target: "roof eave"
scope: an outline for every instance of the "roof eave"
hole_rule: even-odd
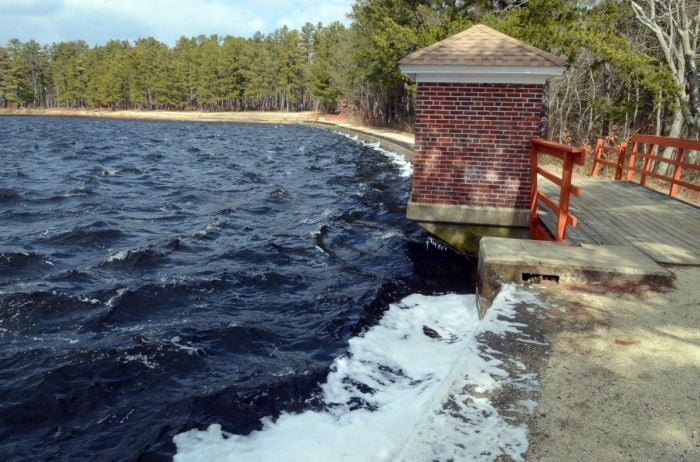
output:
[[[562,75],[566,67],[561,66],[475,66],[453,65],[425,65],[403,64],[398,67],[416,82],[455,83],[545,83],[549,78]]]

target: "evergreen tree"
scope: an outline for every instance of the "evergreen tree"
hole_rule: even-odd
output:
[[[324,28],[320,24],[313,34],[313,59],[309,67],[310,94],[316,99],[321,109],[327,112],[334,112],[343,93],[342,82],[342,66],[339,53],[343,41],[347,39],[347,30],[341,23],[335,22]]]
[[[695,63],[692,58],[698,3],[648,1],[667,13],[663,17],[649,13],[639,2],[624,0],[359,0],[353,4],[350,27],[307,23],[298,31],[283,27],[270,34],[257,33],[249,39],[215,36],[181,37],[172,48],[150,37],[130,42],[116,40],[91,48],[83,41],[63,42],[47,47],[32,41],[11,40],[0,48],[0,107],[56,106],[125,109],[286,110],[318,109],[335,112],[341,100],[349,101],[364,121],[385,125],[411,126],[415,85],[398,69],[398,61],[409,53],[480,22],[567,59],[571,65],[563,78],[552,80],[549,102],[550,137],[575,144],[589,142],[602,133],[617,132],[624,136],[634,131],[699,135],[700,94]]]
[[[9,82],[10,59],[8,50],[4,47],[0,47],[0,107],[5,107],[10,104],[10,100],[7,93],[11,91],[11,87],[8,82]]]
[[[129,99],[131,104],[142,109],[157,109],[168,106],[170,101],[170,85],[168,70],[169,56],[170,52],[167,46],[151,37],[137,40],[129,51],[129,57],[127,64],[129,71]]]
[[[245,55],[247,43],[244,39],[229,36],[225,37],[221,47],[221,54],[218,64],[217,74],[219,75],[219,90],[222,101],[224,101],[224,108],[230,110],[239,110],[244,107],[243,100],[245,94],[246,80],[246,68]]]
[[[173,65],[176,76],[173,82],[173,88],[177,90],[174,98],[180,107],[191,107],[195,104],[196,94],[197,64],[195,60],[196,46],[196,42],[194,38],[181,37],[177,42],[173,50]]]
[[[53,91],[53,98],[58,105],[66,107],[81,107],[86,105],[87,73],[87,63],[89,48],[83,40],[73,42],[63,42],[53,45],[50,51],[51,58],[49,66],[52,78],[50,87]]]
[[[5,100],[9,105],[24,106],[29,105],[33,98],[33,94],[31,90],[31,84],[27,77],[28,71],[27,63],[23,56],[23,44],[17,39],[11,39],[8,43],[6,50],[7,62],[7,68],[4,74],[2,94]]]

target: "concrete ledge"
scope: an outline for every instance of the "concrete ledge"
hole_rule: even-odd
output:
[[[550,281],[554,283],[600,283],[606,286],[623,286],[628,283],[658,285],[672,285],[673,275],[640,251],[633,247],[590,245],[572,246],[553,242],[483,237],[480,242],[477,283],[477,301],[481,318],[486,313],[502,284],[513,283]]]
[[[511,227],[529,227],[529,209],[482,207],[462,205],[456,205],[421,203],[409,201],[407,208],[407,217],[412,220],[423,222],[434,222],[468,224],[486,226]]]
[[[315,127],[334,131],[350,135],[356,136],[361,140],[371,143],[378,143],[382,149],[402,155],[407,161],[412,161],[414,156],[413,145],[411,144],[389,138],[376,133],[369,133],[359,128],[352,128],[330,123],[314,121],[315,122],[304,122],[305,125],[310,125]]]

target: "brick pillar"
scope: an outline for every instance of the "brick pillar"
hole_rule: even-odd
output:
[[[483,25],[477,25],[408,55],[399,61],[400,69],[417,83],[414,167],[412,194],[407,209],[407,216],[435,235],[456,247],[476,252],[481,235],[526,237],[529,224],[530,178],[529,138],[542,135],[547,79],[563,74],[567,64],[565,60]]]
[[[471,222],[475,224],[527,226],[525,210],[529,208],[530,194],[530,173],[529,138],[541,135],[544,84],[437,83],[419,82],[416,103],[416,135],[412,194],[410,207],[415,212],[423,204],[453,206],[443,209],[450,216],[434,217],[436,221]],[[478,212],[488,212],[493,218],[500,211],[491,209],[503,209],[503,219],[481,219]],[[459,219],[460,210],[475,217]]]

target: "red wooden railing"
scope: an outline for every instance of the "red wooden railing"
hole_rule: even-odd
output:
[[[615,179],[632,181],[635,173],[639,174],[639,185],[646,186],[647,176],[670,183],[669,195],[675,197],[678,191],[678,186],[683,187],[696,191],[700,191],[700,184],[681,180],[683,169],[689,169],[700,173],[700,165],[685,162],[686,152],[691,150],[700,151],[700,141],[663,137],[651,135],[635,134],[631,140],[631,147],[627,161],[626,160],[628,143],[623,143],[618,147],[606,147],[603,139],[598,139],[594,153],[594,160],[592,176],[597,176],[601,165],[615,168]],[[669,176],[660,174],[651,170],[654,161],[673,165],[673,174]],[[658,155],[658,149],[669,147],[677,149],[675,158],[666,158]],[[615,154],[617,160],[613,161],[605,158],[603,154]],[[639,158],[644,160],[642,167],[638,167],[636,163]],[[640,145],[646,145],[646,152],[639,151]]]
[[[592,173],[592,176],[598,176],[601,165],[613,168],[615,169],[615,180],[621,180],[623,174],[627,144],[625,141],[618,146],[608,146],[603,138],[597,140],[597,141],[594,153],[594,161]],[[604,156],[607,154],[614,154],[614,160],[610,160]]]
[[[537,206],[541,203],[551,210],[557,218],[555,232],[553,237],[556,242],[565,240],[567,225],[577,226],[578,219],[569,213],[570,195],[580,196],[581,192],[580,188],[571,184],[574,165],[584,165],[584,149],[565,145],[537,138],[531,138],[531,195],[530,218],[530,234],[533,239],[542,238],[540,230],[542,229]],[[539,154],[545,154],[561,160],[563,164],[562,174],[559,176],[539,166]],[[545,195],[538,189],[538,174],[560,187],[560,191],[558,203]]]
[[[631,143],[632,145],[627,166],[626,180],[631,181],[635,172],[640,174],[639,185],[645,186],[648,177],[650,177],[670,183],[669,195],[675,198],[679,186],[700,192],[700,185],[681,180],[681,175],[684,168],[700,172],[700,165],[685,162],[685,153],[689,150],[700,151],[700,141],[637,134],[632,136]],[[666,163],[673,166],[673,172],[671,176],[664,175],[651,171],[652,161]],[[670,159],[658,155],[658,149],[667,147],[677,148],[676,158]],[[638,157],[645,160],[642,168],[636,167],[635,163]],[[646,152],[642,152],[638,149],[640,144],[646,145]]]

